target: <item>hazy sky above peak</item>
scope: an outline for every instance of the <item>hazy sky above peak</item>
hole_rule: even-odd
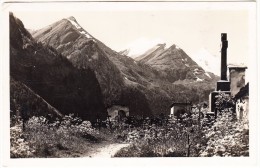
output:
[[[88,11],[13,11],[14,15],[22,20],[26,28],[31,29],[39,29],[69,16],[74,16],[80,25],[93,36],[101,41],[114,50],[119,51],[126,49],[132,48],[136,51],[131,51],[134,53],[142,52],[142,47],[147,48],[157,43],[165,43],[169,46],[175,44],[181,48],[189,55],[195,55],[203,49],[205,49],[211,54],[217,57],[220,57],[220,45],[221,41],[220,37],[221,33],[227,33],[229,43],[228,54],[228,63],[239,64],[241,63],[248,64],[248,35],[248,12],[245,10],[204,10],[170,10],[116,11],[111,10],[109,11],[94,11],[96,10]]]

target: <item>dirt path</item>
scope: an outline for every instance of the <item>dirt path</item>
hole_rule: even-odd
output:
[[[116,153],[117,152],[122,148],[129,146],[131,144],[119,143],[115,143],[111,144],[106,144],[99,146],[93,151],[83,157],[98,157],[109,158],[113,157]]]

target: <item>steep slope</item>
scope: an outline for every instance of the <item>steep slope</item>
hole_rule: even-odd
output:
[[[191,73],[195,77],[191,78],[187,78],[187,77],[182,80],[178,77],[179,73],[172,74],[168,71],[154,67],[150,65],[143,62],[134,60],[131,58],[123,55],[123,56],[107,47],[102,43],[98,43],[101,49],[107,53],[109,57],[115,64],[118,67],[125,78],[125,81],[129,84],[134,85],[146,95],[149,105],[154,114],[165,113],[169,113],[169,105],[172,101],[181,102],[191,101],[195,103],[203,100],[207,100],[210,92],[214,90],[215,84],[218,79],[211,73],[207,73],[200,67],[186,54],[181,50],[184,54],[185,63],[194,66],[190,68],[184,64],[186,68],[185,70]],[[166,49],[165,44],[159,45],[153,49],[147,52],[152,55],[159,56],[163,54],[168,54],[170,48]],[[168,66],[166,60],[164,65],[171,67],[171,63],[175,65],[176,64],[176,69],[169,69],[175,71],[177,68],[177,72],[181,72],[180,65],[173,62],[172,60]],[[164,57],[171,60],[170,55]],[[175,45],[171,46],[176,48]],[[171,80],[176,79],[178,80]]]
[[[213,78],[215,78],[214,75],[210,74],[206,72],[181,49],[177,46],[173,45],[165,50],[165,44],[159,44],[149,50],[145,53],[135,59],[136,60],[145,64],[149,65],[158,70],[162,72],[163,72],[166,77],[170,82],[174,82],[180,80],[184,80],[205,81],[212,81]]]
[[[114,51],[105,45],[101,42],[97,43],[101,49],[106,53],[108,57],[116,66],[120,70],[123,77],[126,88],[120,101],[121,102],[128,104],[130,103],[134,108],[134,113],[139,115],[142,114],[151,114],[149,113],[144,113],[144,111],[148,112],[150,110],[152,115],[157,115],[161,113],[168,113],[169,109],[169,104],[171,104],[171,97],[166,90],[162,88],[162,83],[168,84],[172,85],[166,81],[161,73],[155,69],[148,65],[142,64],[144,63],[139,63],[133,59],[129,57],[120,54]],[[137,95],[139,95],[140,99],[137,99]],[[142,106],[142,110],[138,108]],[[131,112],[131,106],[130,108],[130,114]],[[147,104],[147,106],[143,105]]]
[[[124,83],[120,72],[116,66],[111,62],[103,51],[99,48],[97,44],[97,40],[80,26],[77,22],[74,17],[69,17],[71,18],[63,19],[55,23],[35,32],[32,36],[39,41],[47,44],[51,46],[64,55],[76,67],[80,69],[82,68],[84,69],[91,68],[95,73],[100,84],[105,100],[106,105],[110,104],[114,101],[119,99],[118,93],[120,93]]]
[[[87,68],[85,69],[80,69],[76,68],[65,58],[61,55],[53,48],[35,41],[30,34],[24,27],[23,23],[18,19],[14,17],[10,12],[10,74],[13,79],[24,84],[41,97],[52,106],[57,109],[60,113],[65,114],[73,113],[80,117],[87,120],[94,121],[98,116],[105,119],[107,114],[103,103],[103,99],[99,84],[93,71]]]
[[[33,116],[43,116],[54,119],[54,118],[63,116],[57,109],[53,107],[40,96],[38,95],[33,91],[25,85],[23,83],[16,81],[11,77],[10,82],[10,101],[11,115],[21,116],[25,120]]]
[[[165,46],[166,46],[165,42],[164,44],[158,44],[155,46],[151,48],[141,55],[135,58],[136,61],[139,61],[143,63],[147,62],[150,59],[154,57],[156,57],[166,50]]]
[[[219,77],[210,72],[207,72],[194,61],[181,49],[178,46],[174,45],[166,49],[165,44],[158,44],[146,52],[135,59],[138,63],[142,63],[150,66],[158,71],[162,73],[163,79],[165,81],[160,83],[160,87],[168,93],[172,98],[172,100],[184,102],[182,101],[188,101],[196,102],[207,100],[210,91],[214,90],[216,81],[218,81]]]
[[[166,92],[158,88],[159,84],[153,81],[160,81],[160,73],[149,66],[137,63],[136,61],[129,57],[120,54],[114,51],[97,39],[95,38],[82,28],[73,17],[71,17],[57,22],[49,26],[35,32],[33,35],[37,40],[47,44],[55,48],[59,51],[71,61],[75,67],[81,68],[90,67],[96,74],[100,84],[105,99],[105,103],[107,107],[118,104],[126,106],[129,106],[131,116],[132,115],[149,115],[159,113],[159,108],[162,104],[154,104],[155,101],[159,102],[161,100],[166,99],[167,105],[164,105],[164,111],[168,110],[168,102],[170,105],[170,99]],[[70,40],[64,40],[65,37],[70,36],[70,34],[74,34]]]
[[[129,54],[130,50],[128,49],[126,49],[118,52],[119,54],[127,56]]]
[[[181,83],[174,84],[173,82],[177,81],[180,79],[185,79],[187,72],[180,78],[180,73],[174,69],[169,72],[174,71],[174,73],[168,74],[168,71],[153,66],[133,59],[125,55],[126,51],[118,53],[108,47],[103,43],[94,37],[82,28],[73,17],[64,19],[37,31],[33,35],[38,41],[45,43],[55,48],[71,61],[76,68],[85,68],[90,67],[95,73],[100,84],[105,99],[105,103],[107,107],[115,105],[119,105],[128,106],[130,111],[130,115],[137,115],[141,116],[152,115],[156,115],[169,112],[169,106],[172,101],[186,101],[187,99],[191,101],[199,101],[198,97],[209,98],[203,94],[205,93],[197,93],[198,88],[186,87]],[[163,50],[164,45],[162,45],[157,48],[158,55],[166,54],[165,57],[170,57],[169,53],[173,50],[167,48],[166,52],[159,53]],[[181,69],[188,71],[190,70],[184,65]],[[211,89],[205,88],[208,94]],[[162,61],[166,66],[167,62]],[[196,63],[191,61],[191,65]],[[170,69],[172,65],[167,65]],[[195,68],[192,69],[196,72]]]

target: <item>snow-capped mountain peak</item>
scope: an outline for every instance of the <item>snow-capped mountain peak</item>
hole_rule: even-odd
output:
[[[220,75],[220,58],[217,57],[213,55],[207,50],[205,48],[201,48],[198,52],[192,55],[191,56],[192,59],[206,71],[209,72],[211,72],[217,75]]]
[[[66,19],[72,24],[72,25],[76,27],[77,30],[78,28],[79,33],[84,35],[88,38],[94,38],[88,33],[79,25],[74,17],[70,17]]]
[[[135,40],[127,45],[122,50],[128,49],[126,50],[128,50],[128,54],[127,55],[134,58],[143,54],[153,47],[157,45],[158,44],[163,44],[166,42],[163,40],[158,38],[154,39],[150,39],[142,37],[140,38],[139,38]]]
[[[82,28],[76,21],[74,17],[70,17],[66,19],[69,21],[70,21],[70,23],[76,27],[78,29],[82,29]]]

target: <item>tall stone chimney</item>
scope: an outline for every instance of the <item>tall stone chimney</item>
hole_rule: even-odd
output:
[[[222,33],[221,36],[222,47],[221,50],[221,80],[227,80],[227,50],[228,46],[227,35],[226,33]]]

